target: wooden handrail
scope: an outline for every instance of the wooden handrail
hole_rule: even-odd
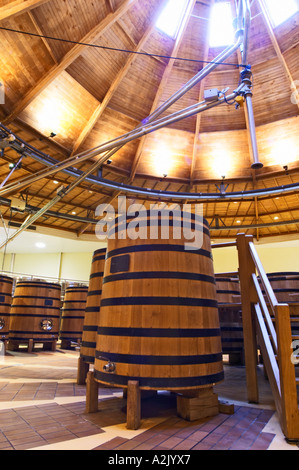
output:
[[[256,289],[261,307],[265,318],[269,333],[272,339],[272,341],[274,348],[275,354],[277,354],[277,337],[273,322],[270,315],[261,289],[257,278],[255,274],[252,274],[253,281]]]
[[[273,289],[263,267],[256,250],[253,242],[249,242],[249,249],[253,260],[265,290],[266,295],[270,303],[270,305],[273,311],[278,304],[278,302],[273,290]]]
[[[237,245],[236,242],[226,242],[222,243],[217,243],[210,246],[213,248],[222,248],[235,246]]]

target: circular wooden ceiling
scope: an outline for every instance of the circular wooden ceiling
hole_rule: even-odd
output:
[[[218,55],[224,48],[209,47],[208,36],[213,0],[190,0],[186,18],[177,37],[172,39],[156,27],[156,21],[167,0],[100,0],[96,2],[79,0],[26,0],[22,2],[5,0],[0,8],[1,66],[0,78],[5,90],[4,102],[0,108],[0,119],[5,128],[34,148],[24,154],[21,167],[15,170],[0,190],[2,218],[18,225],[54,198],[58,187],[74,182],[74,174],[63,171],[37,179],[21,189],[15,184],[50,167],[55,161],[61,162],[133,130]],[[297,91],[299,80],[299,12],[275,28],[271,25],[263,0],[252,0],[248,58],[253,75],[253,107],[259,156],[263,168],[253,170],[246,106],[236,108],[235,103],[227,103],[180,120],[123,145],[101,168],[85,179],[60,201],[36,221],[34,225],[60,229],[80,235],[94,232],[96,220],[95,211],[99,204],[113,204],[117,212],[117,197],[121,195],[147,206],[156,202],[183,204],[189,200],[183,193],[198,195],[191,202],[203,203],[204,216],[210,223],[212,238],[233,238],[240,231],[252,234],[259,239],[264,237],[297,234],[299,227],[299,200],[297,187],[299,170],[298,139],[299,135]],[[237,51],[165,111],[160,117],[166,117],[203,100],[205,90],[229,88],[228,94],[237,88],[240,78],[241,55]],[[3,149],[0,159],[0,181],[4,182],[10,171],[8,164],[19,160],[22,152],[8,146]],[[86,171],[100,156],[73,165],[77,171]],[[25,211],[11,211],[11,198],[25,201]],[[126,192],[126,184],[142,190]],[[3,192],[6,184],[12,184],[11,189]],[[101,177],[113,183],[104,185]],[[231,0],[233,11],[236,2]],[[6,135],[2,126],[2,138]]]

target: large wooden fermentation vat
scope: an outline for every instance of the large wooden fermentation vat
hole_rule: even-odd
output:
[[[184,245],[187,240],[182,237],[178,240],[174,235],[173,226],[182,220],[180,211],[170,219],[169,239],[162,239],[160,229],[157,239],[150,239],[150,215],[148,211],[144,217],[139,216],[139,222],[147,228],[148,239],[131,239],[133,232],[125,234],[127,226],[118,219],[115,224],[117,234],[114,240],[109,237],[103,281],[100,321],[98,330],[94,376],[96,381],[114,386],[127,387],[128,381],[137,380],[141,389],[152,390],[194,391],[204,387],[210,387],[223,379],[222,353],[214,274],[208,223],[203,219],[192,222],[192,228],[202,232],[203,238],[202,246],[196,250],[186,250]],[[155,223],[160,226],[167,223],[168,218],[159,216]]]
[[[66,348],[70,346],[71,342],[80,343],[82,338],[83,329],[85,313],[86,302],[88,290],[88,286],[74,283],[68,286],[65,290],[65,295],[63,301],[59,336],[61,341],[61,347]]]
[[[12,297],[13,283],[13,278],[8,276],[2,275],[0,277],[0,340],[5,343],[8,339],[10,324],[10,313]]]
[[[241,302],[241,296],[239,278],[235,275],[228,273],[219,273],[215,275],[216,279],[216,287],[221,334],[222,348],[223,353],[228,355],[230,363],[244,363],[244,345]]]
[[[277,299],[281,303],[288,303],[299,302],[299,272],[274,272],[272,273],[267,273],[268,277]]]
[[[28,344],[30,351],[35,343],[41,343],[51,345],[52,349],[55,349],[58,338],[61,301],[61,288],[60,284],[46,282],[39,280],[19,280],[16,285],[11,308],[11,318],[9,336],[9,344],[8,348],[12,349],[20,344]]]

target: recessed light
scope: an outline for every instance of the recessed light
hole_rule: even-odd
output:
[[[74,211],[72,211],[72,215],[76,215],[76,212]]]
[[[58,181],[56,180],[53,181],[54,184],[58,184]]]
[[[237,220],[236,223],[240,224],[242,222],[239,220]]]
[[[42,242],[39,242],[35,243],[35,246],[38,248],[45,248],[46,246],[46,244]]]
[[[275,215],[274,220],[278,220],[279,218],[280,217],[276,216]]]

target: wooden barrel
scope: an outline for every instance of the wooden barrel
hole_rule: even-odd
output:
[[[13,282],[13,278],[1,274],[0,279],[0,340],[5,342],[8,338],[10,325],[10,313],[12,298]]]
[[[272,273],[267,273],[270,282],[277,299],[281,303],[290,303],[299,302],[299,272],[274,272]]]
[[[244,363],[244,344],[242,318],[240,289],[240,285],[238,277],[233,277],[228,273],[215,273],[216,283],[216,287],[221,335],[222,346],[223,354],[229,355],[229,363]]]
[[[162,238],[161,227],[168,224],[168,217],[160,216],[153,218],[153,213],[140,214],[138,221],[143,230],[142,238],[133,239],[135,230],[130,217],[125,224],[120,219],[116,220],[109,233],[102,291],[100,321],[98,329],[94,376],[96,381],[113,386],[126,388],[129,381],[135,380],[139,382],[139,387],[144,390],[153,390],[194,391],[204,387],[210,388],[214,384],[223,380],[223,369],[221,343],[215,281],[208,223],[203,219],[196,220],[192,218],[192,228],[202,234],[202,243],[200,249],[186,250],[186,239],[177,237],[174,228],[182,224],[182,213],[178,211],[170,217],[169,237]],[[150,227],[159,230],[154,240]],[[109,235],[115,231],[115,240]]]
[[[83,329],[82,340],[80,351],[80,356],[85,363],[94,364],[96,346],[97,330],[99,322],[99,317],[102,289],[102,284],[104,271],[106,248],[94,251],[93,255],[89,283],[85,312],[85,316]]]
[[[19,280],[16,284],[11,307],[11,318],[9,336],[9,347],[15,343],[29,343],[29,341],[45,343],[48,342],[56,342],[58,338],[61,301],[60,299],[61,293],[61,285],[38,280]]]
[[[66,288],[62,308],[61,320],[59,336],[61,340],[61,347],[68,347],[72,341],[81,343],[84,322],[86,302],[88,290],[88,286],[84,285],[73,284]]]

